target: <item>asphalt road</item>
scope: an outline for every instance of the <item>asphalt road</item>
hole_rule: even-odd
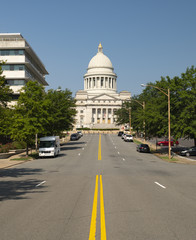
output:
[[[126,143],[114,135],[101,135],[101,141],[98,134],[93,135],[86,135],[76,142],[70,142],[62,147],[61,155],[56,158],[50,158],[40,159],[25,163],[13,168],[0,170],[0,240],[87,240],[91,231],[95,231],[96,239],[125,240],[196,240],[196,182],[195,177],[196,165],[188,165],[169,163],[163,161],[151,154],[136,153],[136,145],[130,142]],[[101,160],[97,160],[100,155]]]

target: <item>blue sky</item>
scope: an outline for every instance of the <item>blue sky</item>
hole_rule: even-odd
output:
[[[67,88],[72,91],[74,97],[77,90],[83,89],[83,76],[86,72],[89,62],[96,53],[99,42],[102,43],[104,54],[109,57],[114,67],[114,71],[117,75],[117,86],[118,92],[124,90],[131,91],[132,95],[139,94],[144,90],[139,85],[143,83],[154,82],[162,76],[168,76],[172,77],[177,76],[186,71],[186,68],[196,64],[196,13],[195,15],[196,4],[196,0],[104,0],[97,1],[65,0],[36,0],[32,1],[26,0],[11,0],[5,1],[1,4],[1,14],[0,31],[3,33],[21,33],[37,54],[44,64],[49,73],[46,79],[49,84],[49,88],[57,89],[60,85],[63,89]]]

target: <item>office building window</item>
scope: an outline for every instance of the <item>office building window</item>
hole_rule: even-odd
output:
[[[24,50],[21,50],[16,49],[12,50],[0,50],[0,56],[9,56],[9,55],[13,56],[20,55],[24,55]]]
[[[25,85],[25,80],[6,80],[6,84],[11,86],[16,85],[18,86],[23,85],[21,86]]]
[[[15,64],[9,65],[11,64],[5,64],[7,65],[2,65],[2,70],[5,71],[16,71],[25,70],[25,65],[16,64],[14,65]]]

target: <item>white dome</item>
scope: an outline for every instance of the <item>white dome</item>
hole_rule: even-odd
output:
[[[103,54],[101,42],[98,47],[98,52],[90,61],[88,67],[87,72],[84,76],[84,90],[88,92],[89,93],[97,95],[98,94],[105,93],[112,94],[116,92],[116,83],[117,75],[112,71],[114,70],[112,64],[110,60],[107,56]]]
[[[98,52],[90,61],[88,66],[88,70],[94,68],[108,68],[113,70],[113,67],[111,62],[109,58],[105,55],[103,53],[102,49],[103,49],[101,44],[99,44],[98,48]]]

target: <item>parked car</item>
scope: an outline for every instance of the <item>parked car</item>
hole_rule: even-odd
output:
[[[128,134],[124,136],[124,141],[129,142],[133,142],[133,136],[129,134]]]
[[[81,137],[83,136],[83,133],[80,131],[77,132],[80,138]]]
[[[190,147],[189,149],[183,150],[180,152],[180,155],[185,156],[196,156],[196,146],[192,146],[194,147]]]
[[[72,135],[71,133],[70,140],[71,141],[75,141],[79,139],[80,138],[78,133],[73,133]]]
[[[148,145],[149,144],[139,144],[140,145],[137,145],[136,149],[139,153],[140,152],[150,153],[150,149]]]
[[[167,138],[166,140],[158,141],[157,144],[159,146],[168,146],[169,145],[169,140]],[[171,146],[174,146],[174,144],[178,145],[180,143],[178,141],[172,140],[170,142],[171,142]]]
[[[124,132],[121,137],[121,139],[125,140],[124,139],[124,138],[126,135]]]
[[[124,132],[123,131],[119,131],[118,134],[118,136],[122,136],[122,135]]]

